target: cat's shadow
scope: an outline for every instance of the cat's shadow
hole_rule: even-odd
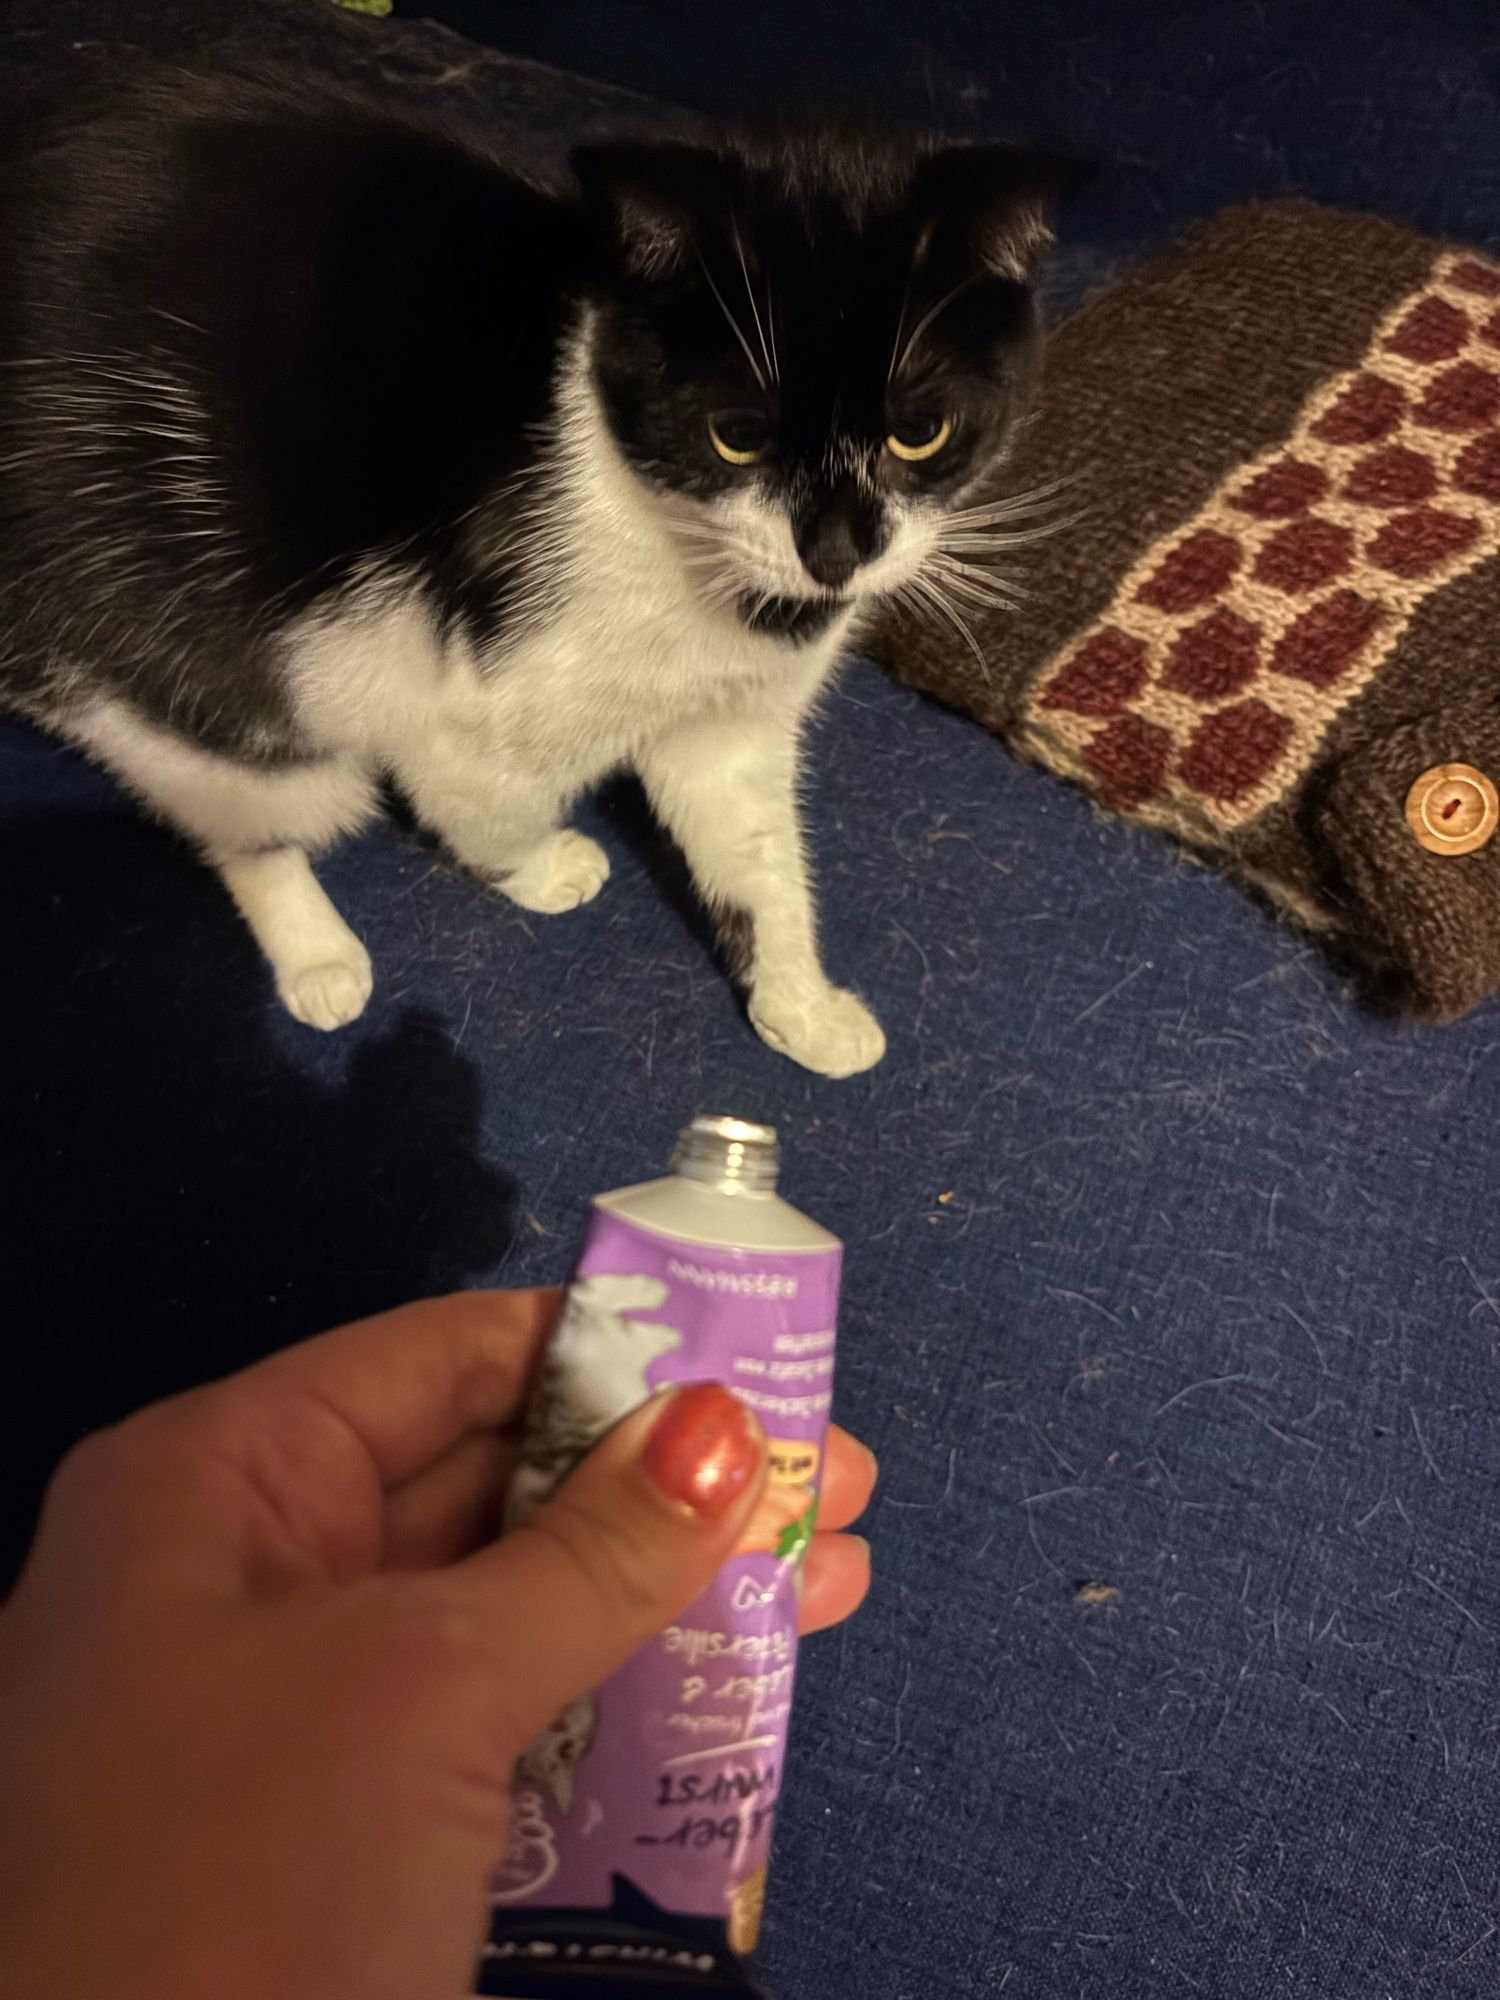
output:
[[[479,1156],[480,1076],[434,1021],[412,1014],[355,1049],[338,1084],[301,1074],[272,1036],[264,970],[215,879],[124,805],[119,810],[34,812],[0,826],[0,929],[7,975],[0,983],[3,1289],[0,1293],[0,1396],[6,1446],[0,1456],[0,1594],[22,1553],[47,1471],[74,1437],[155,1397],[229,1370],[331,1324],[473,1279],[492,1269],[512,1237],[514,1188]]]

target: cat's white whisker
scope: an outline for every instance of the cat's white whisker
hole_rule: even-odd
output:
[[[734,243],[768,377],[772,381],[778,380],[777,371],[770,352],[750,277],[740,234],[736,223],[734,230]]]
[[[992,507],[1009,507],[1049,498],[1079,484],[1082,477],[1080,470],[1060,474],[1029,486],[994,495],[991,499],[956,508],[954,512],[961,513],[987,510]]]
[[[1019,587],[1020,579],[998,559],[1001,552],[984,551],[977,554],[964,552],[940,543],[932,552],[932,561],[943,567],[964,575],[978,584],[1009,590]]]
[[[961,520],[942,524],[943,542],[952,542],[963,536],[975,542],[992,542],[996,548],[1003,548],[1012,536],[1027,536],[1037,541],[1047,534],[1054,534],[1069,520],[1067,515],[1034,520],[1025,514],[1003,514],[995,520]]]
[[[980,573],[995,571],[1004,574],[1013,560],[1018,567],[1024,563],[1023,553],[1037,538],[1008,538],[1001,542],[945,540],[938,544],[938,552]]]
[[[1011,595],[991,596],[968,589],[962,579],[956,579],[938,572],[926,572],[928,579],[937,585],[950,601],[963,606],[972,614],[990,616],[1010,616],[1019,608],[1020,598]]]
[[[977,607],[1012,609],[1025,599],[1025,591],[1009,581],[985,572],[976,572],[970,567],[938,554],[933,559],[927,574],[934,574],[942,579],[945,586]]]
[[[983,555],[1026,547],[1050,538],[1086,518],[1084,509],[1068,513],[1053,513],[1028,520],[1023,516],[1003,516],[988,520],[964,520],[953,516],[943,523],[939,533],[939,546],[951,552]]]
[[[910,304],[911,275],[908,271],[903,291],[886,379],[888,385],[897,371],[898,355],[904,356],[902,349],[902,337],[907,312]]]
[[[975,282],[977,273],[960,280],[918,322],[901,353],[900,358],[891,372],[892,378],[900,372],[923,333],[931,326],[952,301]]]
[[[924,602],[937,612],[955,629],[971,651],[985,679],[990,680],[990,669],[984,654],[968,625],[943,594],[931,576],[920,574],[911,580],[911,587]]]
[[[705,260],[699,251],[698,261],[712,293],[746,357],[755,378],[763,393],[767,392],[768,387],[765,375],[757,362],[742,328],[727,304]]]
[[[1032,519],[1036,521],[1038,533],[1049,533],[1075,523],[1085,515],[1087,509],[1077,508],[1065,513],[1059,512],[1070,489],[1078,483],[1078,475],[1066,476],[1000,499],[951,509],[945,517],[944,535]]]
[[[1027,507],[999,509],[968,514],[956,511],[945,517],[942,529],[945,538],[957,534],[976,534],[994,531],[1027,532],[1038,534],[1052,533],[1075,518],[1052,507]]]

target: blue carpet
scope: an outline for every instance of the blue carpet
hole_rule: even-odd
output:
[[[1007,759],[986,736],[856,665],[817,734],[812,804],[832,967],[874,1001],[892,1036],[888,1062],[869,1078],[831,1085],[793,1071],[754,1041],[627,787],[583,815],[618,864],[600,903],[565,919],[523,920],[390,825],[335,854],[323,876],[377,959],[369,1018],[330,1041],[286,1021],[216,884],[76,759],[19,728],[0,732],[0,1045],[5,1059],[7,1527],[14,1551],[44,1470],[69,1435],[144,1398],[413,1291],[475,1279],[526,1283],[565,1271],[587,1194],[655,1171],[683,1117],[711,1103],[776,1118],[789,1145],[788,1192],[850,1243],[838,1411],[883,1454],[874,1601],[853,1627],[808,1649],[766,1955],[782,1999],[1490,2000],[1500,1986],[1500,1729],[1493,1712],[1500,1578],[1484,1552],[1500,1535],[1499,1013],[1443,1030],[1396,1027],[1364,1014],[1319,957],[1216,878]],[[1063,300],[1142,244],[1235,196],[1296,190],[1500,243],[1500,14],[1476,4],[972,7],[850,6],[474,5],[446,14],[508,46],[719,109],[784,83],[903,78],[990,121],[1068,128],[1115,163],[1062,268]]]

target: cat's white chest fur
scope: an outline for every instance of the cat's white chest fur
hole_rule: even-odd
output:
[[[445,635],[419,597],[383,586],[332,619],[314,621],[297,636],[293,671],[300,715],[331,754],[353,754],[401,774],[415,758],[512,762],[555,785],[560,799],[583,789],[678,730],[700,726],[729,728],[764,711],[791,716],[805,710],[835,663],[838,636],[798,651],[755,635],[693,602],[662,562],[652,563],[637,548],[615,546],[547,624],[481,658],[460,630]]]
[[[300,714],[331,752],[360,755],[402,775],[414,760],[484,758],[553,785],[560,802],[684,730],[799,718],[827,678],[848,630],[847,612],[813,643],[799,649],[748,629],[733,607],[706,605],[691,543],[685,550],[658,503],[622,463],[587,384],[581,377],[566,384],[555,490],[526,532],[533,548],[533,604],[523,606],[518,628],[478,655],[460,627],[444,635],[425,601],[390,578],[302,626],[293,637],[292,675]],[[746,529],[786,544],[770,551],[794,578],[801,570],[784,521],[766,517]]]

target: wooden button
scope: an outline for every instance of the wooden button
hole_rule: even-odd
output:
[[[1406,802],[1406,819],[1419,843],[1431,853],[1448,856],[1461,856],[1475,852],[1489,842],[1500,823],[1500,794],[1488,776],[1472,766],[1458,763],[1429,768],[1413,785]]]

